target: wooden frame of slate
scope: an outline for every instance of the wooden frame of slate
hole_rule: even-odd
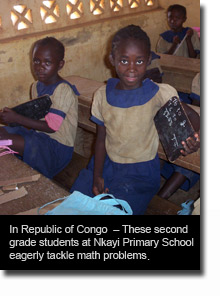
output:
[[[167,157],[170,162],[174,161],[181,155],[180,150],[184,149],[181,142],[194,135],[195,131],[178,97],[173,97],[159,110],[154,118],[155,125],[158,132],[159,138],[163,147]]]

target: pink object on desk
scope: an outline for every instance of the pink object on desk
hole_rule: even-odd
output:
[[[0,156],[2,156],[8,154],[14,154],[19,152],[16,152],[9,148],[8,146],[12,145],[12,140],[8,139],[9,140],[0,140]]]
[[[200,37],[200,27],[192,27],[193,30],[197,32],[199,39]]]
[[[0,146],[8,146],[12,145],[12,140],[8,139],[9,140],[0,140]]]

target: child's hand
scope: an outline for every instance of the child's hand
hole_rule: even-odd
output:
[[[16,118],[18,114],[14,111],[7,107],[5,107],[2,111],[1,113],[0,111],[0,117],[1,121],[5,124],[8,124],[16,122]]]
[[[109,190],[108,188],[104,189],[104,179],[101,177],[96,177],[95,179],[94,177],[93,187],[93,191],[94,195],[98,195],[103,193],[107,193]]]
[[[178,44],[182,41],[180,39],[177,35],[173,37],[173,43],[177,45]]]
[[[193,30],[191,28],[187,30],[186,34],[188,39],[192,39],[191,38],[193,35]]]
[[[189,154],[197,151],[200,147],[200,130],[199,132],[194,134],[194,137],[196,138],[190,137],[185,141],[187,142],[182,142],[183,145],[185,150],[181,150],[181,154],[184,156],[188,155]]]

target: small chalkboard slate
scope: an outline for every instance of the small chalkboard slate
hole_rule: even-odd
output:
[[[38,120],[45,117],[45,116],[49,111],[50,107],[52,103],[50,98],[49,95],[46,95],[42,96],[24,103],[12,108],[12,110],[26,117]],[[14,123],[10,124],[11,127],[18,126],[18,124]]]
[[[159,135],[159,138],[169,161],[173,161],[177,159],[181,155],[180,150],[184,149],[181,142],[186,140],[188,137],[193,136],[195,132],[190,121],[189,120],[181,103],[178,97],[172,97],[157,113],[154,119],[155,125]]]

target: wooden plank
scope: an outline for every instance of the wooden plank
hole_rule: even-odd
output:
[[[1,188],[5,191],[9,191],[16,190],[18,189],[17,184],[14,184],[10,185],[4,186]]]
[[[160,57],[160,64],[163,70],[164,69],[175,73],[179,73],[186,74],[190,73],[194,74],[194,77],[199,71],[200,73],[200,59],[196,59],[183,57],[176,56],[165,54],[157,53]]]
[[[168,200],[162,198],[157,195],[155,195],[149,204],[147,209],[145,215],[177,215],[177,213],[180,209],[181,211],[181,207],[173,203]]]
[[[3,204],[8,202],[22,197],[28,194],[27,193],[27,192],[24,186],[23,186],[17,190],[12,191],[8,193],[6,193],[2,195],[1,194],[0,200],[0,204]]]
[[[90,120],[91,114],[91,107],[86,104],[85,106],[81,101],[78,105],[78,126],[92,132],[96,133],[96,124]]]
[[[39,177],[40,179],[40,174],[35,174],[37,175],[22,177],[23,178],[19,178],[8,180],[0,180],[0,186],[5,186],[9,185],[18,184],[30,182],[38,181]]]
[[[79,77],[80,76],[71,75],[73,76],[69,76],[65,77],[66,80],[72,84],[74,84],[78,90],[80,94],[79,99],[79,103],[82,102],[84,106],[85,105],[90,106],[93,95],[96,90],[104,84],[105,83],[101,82],[85,78]]]
[[[169,84],[179,91],[187,93],[191,93],[192,85],[192,81],[196,74],[200,72],[200,59],[195,59],[189,58],[170,55],[165,54],[157,53],[160,57],[160,65],[164,73],[163,77],[162,78],[162,82],[165,83]]]

